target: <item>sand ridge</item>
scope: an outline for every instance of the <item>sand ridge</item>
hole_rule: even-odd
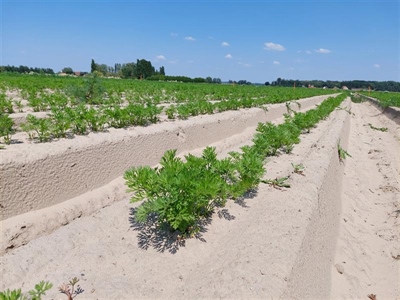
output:
[[[283,299],[367,299],[367,294],[376,293],[379,300],[398,296],[398,286],[395,282],[399,261],[377,252],[382,247],[395,246],[399,239],[394,233],[397,225],[396,213],[382,217],[396,206],[395,178],[399,175],[393,136],[397,126],[387,119],[377,120],[373,109],[366,103],[355,105],[348,101],[342,105],[352,110],[356,115],[351,115],[343,110],[336,110],[308,134],[301,136],[302,142],[294,148],[293,153],[271,158],[267,163],[266,179],[290,175],[291,189],[278,190],[266,184],[260,185],[258,191],[237,203],[229,201],[225,209],[217,211],[198,239],[185,240],[184,245],[174,242],[168,236],[156,235],[151,227],[139,229],[131,219],[131,212],[138,204],[129,204],[128,198],[117,202],[88,216],[83,216],[49,234],[2,255],[0,265],[3,276],[0,285],[0,289],[20,287],[26,290],[42,279],[51,281],[56,285],[74,276],[78,276],[85,291],[81,299],[219,299],[223,298],[260,299],[278,298]],[[343,234],[343,217],[348,220],[360,218],[359,211],[353,212],[347,208],[352,205],[346,195],[364,196],[364,189],[360,191],[359,187],[369,182],[368,164],[373,161],[382,180],[374,182],[372,194],[383,210],[366,209],[371,219],[380,230],[376,232],[361,226],[364,220],[354,222],[356,230],[351,239]],[[382,242],[365,248],[368,259],[352,256],[370,236],[380,233]],[[220,156],[247,141],[236,136],[226,143],[214,142]],[[389,133],[366,134],[367,141],[356,137],[370,129],[363,124],[367,121],[389,127]],[[337,154],[338,141],[353,157],[340,164]],[[293,173],[292,162],[305,164],[305,176]],[[374,289],[365,288],[365,278],[374,279]],[[338,273],[336,265],[346,259],[343,274]],[[378,192],[387,194],[389,198],[375,198]],[[59,298],[54,288],[49,297]],[[382,151],[368,153],[371,147]],[[354,185],[353,180],[359,180],[360,184]],[[392,277],[385,282],[387,273]],[[378,266],[375,262],[386,262]]]

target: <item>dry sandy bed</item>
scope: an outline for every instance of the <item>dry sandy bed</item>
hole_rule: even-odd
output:
[[[391,121],[377,109],[367,102],[363,104],[353,104],[352,112],[356,115],[352,119],[349,141],[348,152],[353,156],[346,161],[344,186],[343,187],[340,232],[335,259],[336,266],[332,270],[332,299],[355,299],[364,297],[368,294],[376,294],[378,299],[400,299],[400,224],[399,220],[400,206],[400,128],[396,123]],[[387,127],[389,132],[383,132],[371,129],[369,123],[376,127]]]
[[[0,289],[21,287],[27,290],[40,280],[48,280],[57,285],[77,275],[85,292],[76,299],[126,299],[145,298],[182,299],[221,298],[264,299],[268,298],[299,299],[368,299],[366,294],[377,294],[377,299],[394,299],[399,296],[399,260],[394,259],[400,254],[398,224],[400,191],[399,176],[399,133],[397,125],[380,114],[378,110],[365,104],[351,104],[355,116],[351,116],[344,111],[336,111],[309,134],[303,135],[301,144],[297,145],[292,154],[271,158],[267,165],[266,179],[290,175],[291,189],[279,190],[261,184],[258,191],[237,203],[229,202],[225,210],[217,211],[198,239],[189,239],[183,244],[176,243],[171,237],[156,234],[151,227],[139,228],[131,219],[131,213],[136,205],[129,204],[128,199],[117,202],[89,216],[78,219],[48,235],[37,239],[2,256],[0,264],[2,277]],[[221,156],[245,143],[239,136],[214,144]],[[341,144],[352,156],[343,163],[339,162],[336,149],[339,138]],[[305,176],[292,173],[291,162],[305,165]],[[387,133],[371,130],[367,123],[390,129]],[[53,288],[49,295],[55,299],[66,299]]]

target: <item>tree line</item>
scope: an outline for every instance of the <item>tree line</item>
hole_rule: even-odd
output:
[[[91,73],[99,72],[103,75],[108,76],[115,76],[127,79],[144,79],[154,81],[175,81],[182,82],[205,83],[215,83],[219,84],[222,82],[220,78],[214,78],[208,77],[204,78],[200,77],[192,78],[185,76],[170,76],[166,75],[164,66],[161,66],[158,70],[153,66],[151,62],[144,59],[137,59],[136,64],[135,62],[125,63],[123,64],[119,63],[115,63],[114,66],[108,66],[104,64],[97,64],[92,58],[91,65]]]
[[[359,80],[341,81],[337,81],[307,80],[288,80],[280,78],[277,78],[277,80],[270,83],[265,81],[265,85],[292,87],[294,86],[299,87],[303,86],[307,87],[324,88],[341,88],[345,86],[349,89],[364,89],[366,90],[370,88],[372,90],[381,91],[400,92],[400,82],[390,81],[369,81]]]
[[[51,75],[55,74],[52,68],[39,68],[35,67],[35,68],[30,67],[21,65],[19,66],[12,66],[6,65],[8,66],[0,66],[0,72],[5,72],[24,73],[32,73],[30,72],[41,74],[51,74]]]
[[[146,79],[154,75],[165,75],[165,69],[163,65],[157,70],[152,66],[151,62],[144,59],[139,59],[135,62],[123,63],[115,63],[114,66],[108,66],[105,64],[98,64],[92,58],[91,63],[91,73],[98,72],[105,76],[111,76],[124,78],[137,79]]]

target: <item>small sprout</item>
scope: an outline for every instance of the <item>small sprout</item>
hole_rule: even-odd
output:
[[[374,126],[370,123],[367,124],[369,125],[371,129],[383,132],[387,132],[388,130],[388,128],[384,127],[376,127]]]
[[[294,171],[293,172],[300,175],[305,176],[304,171],[304,166],[301,164],[293,164],[292,162],[292,165],[294,169]]]
[[[263,180],[260,181],[267,184],[268,184],[272,186],[277,189],[281,190],[282,187],[289,188],[291,187],[289,183],[287,183],[285,182],[289,179],[289,175],[288,177],[283,177],[270,180],[269,179]]]
[[[338,154],[340,162],[343,162],[346,158],[347,156],[352,157],[349,153],[340,146],[340,142],[338,145]]]
[[[16,107],[17,107],[19,112],[23,112],[23,105],[21,100],[15,100],[14,103]]]
[[[63,284],[58,287],[59,291],[64,294],[68,297],[68,300],[72,300],[74,298],[78,295],[84,292],[84,290],[79,286],[81,285],[77,285],[75,290],[75,286],[79,281],[75,276],[74,278],[70,280],[68,284]]]

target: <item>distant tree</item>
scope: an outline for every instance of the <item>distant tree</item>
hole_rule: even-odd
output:
[[[120,70],[122,78],[135,78],[136,74],[136,64],[134,63],[127,63],[122,65]]]
[[[212,81],[212,83],[218,84],[222,84],[220,83],[222,82],[220,78],[213,78]]]
[[[122,65],[120,63],[116,63],[114,67],[114,73],[117,74],[120,72]]]
[[[209,75],[207,78],[206,76],[206,82],[208,83],[212,83],[212,79]]]
[[[268,86],[271,84],[267,81],[266,83],[265,81],[265,85]]]
[[[97,65],[94,60],[93,58],[91,61],[91,73],[92,73],[97,70]]]
[[[68,74],[73,74],[74,73],[72,68],[68,67],[66,67],[62,69],[62,72]]]
[[[144,59],[138,60],[140,59],[137,59],[136,68],[136,74],[135,74],[138,79],[145,79],[155,74],[155,69],[152,65],[151,62]]]
[[[108,70],[109,70],[107,65],[105,64],[96,64],[96,71],[98,71],[104,75],[107,75]]]
[[[250,82],[246,80],[239,80],[237,83],[237,84],[242,85],[251,85],[251,82]]]
[[[207,81],[205,79],[200,77],[197,77],[193,79],[193,82],[196,83],[204,83]]]
[[[29,67],[20,65],[18,69],[18,72],[21,73],[28,73],[30,71]]]
[[[164,66],[161,66],[159,70],[159,74],[161,75],[165,75],[165,70]]]

